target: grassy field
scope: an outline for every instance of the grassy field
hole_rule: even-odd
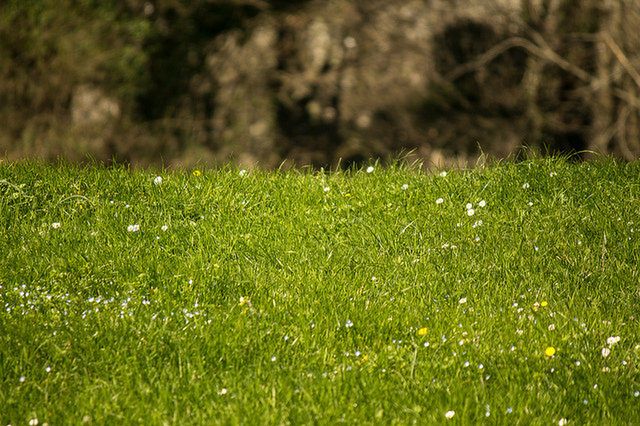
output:
[[[562,160],[536,160],[517,164],[505,163],[478,170],[427,174],[404,167],[380,167],[336,173],[208,171],[160,172],[0,163],[0,424],[280,424],[284,423],[495,424],[640,424],[640,163],[619,164],[609,161],[575,165]]]

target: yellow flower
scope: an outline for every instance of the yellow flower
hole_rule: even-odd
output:
[[[548,302],[546,301],[542,301],[540,304],[541,307],[545,307],[548,306]]]
[[[427,334],[428,330],[426,327],[422,327],[417,331],[417,335],[420,336],[425,336]]]
[[[544,354],[548,357],[552,357],[555,355],[556,351],[556,350],[554,347],[550,346],[546,348]]]
[[[202,175],[202,172],[198,169],[194,169],[196,170],[193,170],[192,174],[194,177],[198,177]]]

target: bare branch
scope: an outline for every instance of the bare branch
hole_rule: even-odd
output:
[[[640,73],[636,70],[622,50],[615,42],[612,36],[608,32],[604,32],[602,35],[605,43],[611,50],[617,59],[634,81],[636,85],[640,88]]]
[[[448,80],[454,80],[467,73],[472,72],[484,66],[505,52],[516,47],[522,48],[539,57],[547,60],[555,64],[564,70],[574,75],[584,82],[588,82],[592,80],[592,76],[581,68],[569,62],[554,51],[547,45],[541,47],[522,37],[512,37],[499,43],[487,51],[480,55],[474,60],[459,66],[445,76]]]

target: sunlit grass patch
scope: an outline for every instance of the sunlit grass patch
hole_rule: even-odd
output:
[[[232,169],[161,172],[23,164],[0,166],[0,403],[0,424],[119,423],[403,423],[635,423],[640,417],[639,261],[640,171],[638,164],[592,163],[577,165],[558,160],[539,160],[475,170],[428,174],[401,167],[376,167],[333,173],[244,171]]]

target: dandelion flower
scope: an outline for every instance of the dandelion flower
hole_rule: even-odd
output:
[[[610,355],[611,351],[610,349],[605,347],[606,348],[602,348],[601,353],[602,357],[606,358],[607,357]]]
[[[550,346],[546,348],[544,352],[547,357],[552,357],[555,355],[556,351],[556,350],[554,347]]]
[[[194,170],[193,170],[192,174],[194,177],[198,177],[202,175],[202,172],[198,169]]]
[[[367,173],[371,173],[375,170],[373,166],[368,166],[366,170]]]
[[[417,335],[420,336],[425,336],[428,332],[428,331],[427,327],[423,327],[419,329],[418,328]]]
[[[163,178],[160,176],[156,176],[153,181],[153,184],[157,186],[162,184],[163,182]]]
[[[540,306],[543,307],[544,307],[548,306],[548,302],[546,301],[542,301],[541,303],[540,301]]]
[[[454,417],[455,415],[455,411],[451,410],[445,413],[445,417],[448,419],[450,419]]]

